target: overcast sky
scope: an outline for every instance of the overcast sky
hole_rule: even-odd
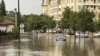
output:
[[[20,8],[21,14],[41,14],[42,13],[42,9],[41,4],[42,4],[42,0],[20,0]],[[10,11],[8,10],[14,10],[14,8],[17,8],[18,3],[17,5],[18,1],[19,0],[4,0],[6,5],[6,10]]]

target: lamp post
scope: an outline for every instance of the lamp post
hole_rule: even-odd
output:
[[[18,49],[19,47],[19,51],[18,55],[20,56],[20,1],[18,0],[18,9],[17,20],[18,32],[18,42],[19,46]]]
[[[15,20],[15,26],[17,26],[17,9],[16,8],[14,9],[15,11],[14,15],[15,13],[15,18],[14,16]]]

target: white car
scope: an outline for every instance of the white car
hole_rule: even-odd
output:
[[[64,35],[60,35],[56,37],[56,41],[66,41],[66,37]]]
[[[54,30],[50,29],[45,31],[48,33],[56,33],[56,30],[52,29]]]
[[[87,38],[88,36],[89,35],[80,31],[76,31],[75,34],[76,37]]]
[[[96,32],[98,33],[93,33],[93,37],[100,37],[100,32]]]

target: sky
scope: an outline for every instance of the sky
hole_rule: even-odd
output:
[[[20,0],[20,10],[21,14],[41,14],[42,13],[42,9],[41,4],[42,4],[42,0]],[[18,7],[18,0],[4,0],[5,2],[6,10],[9,11],[11,10],[14,11],[14,9]],[[2,0],[0,0],[0,1],[1,1]]]

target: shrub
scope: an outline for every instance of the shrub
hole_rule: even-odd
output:
[[[13,30],[12,28],[12,32],[16,37],[18,34],[18,30],[19,30],[17,26],[14,26]]]
[[[12,32],[8,32],[0,30],[0,35],[12,35]]]

